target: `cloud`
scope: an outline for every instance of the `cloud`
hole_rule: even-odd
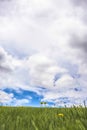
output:
[[[56,60],[51,59],[48,57],[42,54],[37,54],[33,55],[28,58],[22,59],[17,59],[11,55],[6,52],[2,47],[0,51],[1,56],[0,60],[1,66],[2,67],[0,71],[1,71],[0,75],[1,75],[0,79],[1,83],[0,83],[1,88],[4,87],[10,87],[14,85],[15,87],[14,89],[18,89],[16,87],[20,88],[21,87],[23,89],[29,89],[33,86],[34,90],[36,86],[38,87],[42,86],[47,88],[52,87],[55,85],[55,77],[58,73],[59,75],[62,74],[67,73],[68,71],[67,69],[60,66],[60,65],[58,66],[57,62],[54,61]],[[4,71],[3,73],[3,69],[9,71]]]
[[[44,93],[43,92],[43,97],[41,101],[46,101],[46,102],[55,104],[55,106],[63,106],[64,108],[65,105],[69,107],[69,106],[78,105],[84,105],[84,101],[86,101],[87,102],[86,90],[85,86],[84,88],[80,88],[83,90],[77,90],[73,85],[73,88],[69,88],[69,85],[67,89],[63,88],[59,89],[57,88],[51,91],[50,90]],[[83,94],[84,92],[84,96]]]
[[[7,86],[11,87],[12,86],[18,86],[20,83],[20,78],[21,78],[19,73],[19,80],[17,77],[19,70],[20,72],[20,66],[22,69],[22,65],[23,61],[20,60],[7,53],[1,46],[0,49],[0,88],[6,87]]]
[[[32,97],[28,96],[27,97],[22,99],[21,97],[21,99],[17,98],[16,99],[14,93],[9,93],[5,92],[2,90],[0,90],[0,105],[11,105],[18,106],[29,105],[30,101],[31,103]]]
[[[78,49],[81,54],[78,54],[82,56],[81,57],[85,60],[86,63],[86,60],[87,56],[86,58],[87,54],[87,45],[86,34],[85,34],[81,37],[77,36],[73,36],[72,38],[71,45],[73,48]],[[84,59],[84,58],[85,58],[85,59]]]
[[[20,88],[34,91],[39,94],[44,94],[43,89],[39,89],[40,86],[46,89],[48,97],[44,97],[43,99],[51,100],[52,97],[56,98],[55,101],[59,97],[65,96],[69,95],[69,91],[70,91],[71,98],[77,97],[75,99],[80,97],[84,97],[84,93],[83,89],[86,90],[87,83],[86,81],[87,73],[86,69],[87,67],[86,54],[87,47],[86,38],[87,33],[86,14],[86,1],[84,0],[77,1],[71,0],[73,1],[65,0],[67,1],[55,0],[41,0],[43,1],[37,0],[18,0],[14,1],[12,0],[8,1],[0,1],[0,45],[2,46],[0,49],[0,87],[2,88],[3,86],[12,87],[14,86],[14,89]],[[81,89],[81,92],[76,92],[73,88]],[[58,96],[55,96],[55,92],[56,94]]]
[[[30,101],[29,99],[14,99],[12,103],[12,105],[16,106],[20,106],[29,105]]]
[[[65,74],[67,75],[63,75],[60,79],[56,81],[56,86],[60,87],[58,88],[62,88],[62,87],[66,89],[66,88],[70,87],[69,88],[71,87],[71,89],[74,85],[75,87],[76,82],[75,84],[75,79],[69,75]]]
[[[0,90],[0,103],[5,104],[7,103],[11,103],[13,99],[14,96],[13,93],[9,94],[5,92]]]
[[[56,105],[56,106],[60,106],[64,107],[65,105],[69,107],[73,105],[84,105],[84,101],[86,101],[87,103],[86,88],[87,90],[86,83],[86,79],[83,78],[85,77],[74,78],[71,76],[67,74],[65,74],[61,76],[55,83],[55,87],[47,90],[48,91],[46,91],[42,93],[43,95],[42,101],[50,102]]]
[[[31,85],[38,86],[42,86],[47,88],[55,86],[54,85],[54,81],[55,83],[54,79],[56,74],[60,74],[68,72],[66,71],[68,70],[57,65],[57,64],[54,60],[48,59],[50,58],[40,54],[35,54],[37,55],[34,55],[28,58],[30,59],[28,60],[29,66],[29,70],[30,70],[29,72]]]
[[[13,57],[9,54],[1,47],[0,48],[0,71],[1,73],[5,72],[9,73],[13,71],[15,71],[13,70],[17,67],[15,66],[18,66],[19,62],[18,64],[17,59],[16,61],[14,57],[14,60]]]
[[[87,56],[87,46],[86,35],[86,31],[85,34],[81,35],[83,36],[78,36],[78,34],[76,34],[73,36],[72,37],[71,41],[70,42],[70,46],[75,50],[76,50],[75,56],[77,57],[75,58],[79,60],[77,60],[78,64],[77,62],[78,66],[78,73],[82,75],[87,75],[86,67],[87,65],[87,60],[86,62]],[[76,60],[75,61],[76,63]]]
[[[5,71],[10,72],[11,71],[11,67],[7,64],[9,64],[7,57],[6,59],[7,54],[5,52],[3,48],[0,48],[0,71],[4,71],[7,72]]]
[[[87,2],[86,0],[73,0],[71,1],[75,4],[73,5],[80,6],[86,6]]]

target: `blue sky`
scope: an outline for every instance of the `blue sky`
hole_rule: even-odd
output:
[[[40,107],[40,101],[46,101],[48,106],[57,106],[61,107],[65,105],[69,107],[73,105],[83,105],[84,99],[87,103],[87,60],[87,38],[86,40],[87,32],[87,11],[86,7],[87,3],[86,0],[68,0],[64,1],[60,0],[9,0],[0,1],[0,100],[1,104],[5,105],[18,106],[22,105],[23,106],[35,106]]]
[[[28,106],[32,106],[32,105],[36,107],[39,106],[40,106],[40,102],[42,97],[37,95],[37,93],[29,91],[23,90],[19,90],[19,92],[15,91],[16,90],[5,88],[7,89],[4,89],[5,92],[9,94],[12,93],[13,93],[15,98],[19,100],[27,99],[28,101],[29,102],[22,104]],[[15,104],[14,100],[12,105],[16,105]],[[20,103],[19,105],[21,105]],[[18,104],[17,103],[17,105],[18,105]]]

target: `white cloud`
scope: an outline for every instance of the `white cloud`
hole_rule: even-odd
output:
[[[64,91],[68,90],[68,91],[72,88],[78,87],[78,85],[77,80],[79,80],[74,78],[68,74],[66,74],[62,76],[56,81],[55,86],[57,88],[60,90]]]
[[[22,74],[19,74],[19,75],[18,74],[18,72],[20,72],[20,67],[22,70],[23,66],[22,63],[23,65],[24,61],[22,61],[18,59],[17,59],[11,55],[6,52],[3,48],[0,48],[0,88],[6,87],[9,86],[10,87],[11,86],[15,86],[20,85],[20,77],[21,79],[20,75]],[[17,75],[18,76],[17,78]],[[19,77],[19,79],[18,78]]]
[[[31,103],[32,97],[28,96],[26,97],[28,98],[23,99],[19,99],[15,98],[14,94],[12,93],[8,94],[8,93],[1,90],[0,91],[0,105],[9,105],[20,106],[28,104],[29,106],[30,101]]]
[[[31,85],[38,86],[49,87],[47,88],[52,87],[54,86],[54,81],[55,75],[59,73],[59,74],[64,73],[68,72],[67,71],[67,70],[57,65],[57,64],[54,60],[50,59],[49,58],[49,57],[44,56],[46,55],[36,54],[38,55],[34,55],[30,57],[28,61],[29,63],[28,62],[29,66],[29,70],[30,68],[29,72]]]
[[[0,103],[2,104],[11,103],[13,99],[14,96],[13,93],[9,94],[5,92],[0,90]]]
[[[39,90],[34,86],[42,86],[50,90],[49,91],[48,97],[43,96],[48,100],[52,97],[56,98],[55,93],[57,90],[58,95],[65,95],[63,96],[69,95],[69,89],[71,88],[80,86],[86,90],[87,82],[86,80],[87,74],[86,68],[87,64],[86,57],[87,59],[87,41],[86,43],[87,28],[86,19],[84,23],[85,10],[83,2],[80,2],[79,7],[77,2],[73,1],[65,0],[67,1],[55,0],[16,0],[15,2],[13,1],[6,2],[6,1],[2,2],[0,1],[0,44],[3,48],[0,48],[0,87],[7,86],[11,86],[9,87],[15,86],[14,88],[20,87],[24,89],[36,91],[39,95],[40,94]],[[74,74],[80,74],[80,78],[73,79],[71,73],[74,69],[73,65],[77,65],[77,72]],[[84,92],[77,94],[72,90],[71,93],[72,97],[76,96],[77,97],[84,96]],[[62,75],[54,82],[55,77],[58,74]],[[17,57],[21,57],[26,55],[25,59],[18,59]],[[72,64],[68,68],[63,64]],[[4,48],[9,51],[9,54],[3,49]],[[62,93],[58,93],[60,89],[64,92]],[[12,52],[16,57],[11,55]],[[75,81],[78,80],[78,84],[77,81]],[[73,3],[74,2],[74,6]]]
[[[30,100],[28,99],[14,99],[13,101],[13,105],[18,106],[22,106],[28,104],[29,106]]]
[[[7,71],[14,71],[15,68],[19,66],[20,66],[21,63],[20,60],[14,59],[16,58],[13,59],[12,55],[8,54],[8,52],[6,52],[1,46],[0,49],[0,71],[5,71],[7,68]]]
[[[50,102],[54,104],[56,105],[54,106],[63,106],[64,108],[65,105],[69,107],[69,106],[78,105],[84,105],[84,101],[86,101],[87,104],[87,101],[86,90],[84,87],[84,89],[80,91],[76,91],[73,89],[70,90],[70,89],[67,90],[61,89],[61,91],[58,89],[52,91],[48,91],[44,93],[43,92],[43,97],[42,101]],[[84,96],[83,94],[84,92]]]

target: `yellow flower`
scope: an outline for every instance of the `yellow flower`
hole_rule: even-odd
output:
[[[58,116],[63,117],[64,115],[65,114],[59,113]]]

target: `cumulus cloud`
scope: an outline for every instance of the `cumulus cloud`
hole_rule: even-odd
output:
[[[87,83],[86,81],[87,73],[86,69],[87,65],[86,57],[87,59],[87,42],[86,38],[87,32],[86,15],[86,4],[87,4],[86,0],[73,0],[69,1],[69,0],[64,1],[58,0],[41,0],[43,1],[37,0],[14,0],[16,1],[11,0],[7,1],[0,1],[0,44],[3,48],[0,48],[0,87],[6,86],[10,87],[13,85],[19,87],[19,85],[22,89],[26,89],[30,90],[35,91],[40,94],[38,87],[43,87],[49,90],[49,98],[44,95],[44,99],[48,99],[52,97],[58,98],[58,96],[55,96],[55,92],[57,92],[56,95],[62,95],[66,96],[69,95],[69,91],[71,92],[72,98],[77,94],[76,99],[79,97],[85,95],[83,90],[82,93],[74,91],[74,88],[82,88],[86,90]],[[81,75],[78,77],[75,75]]]
[[[29,105],[29,104],[31,100],[27,99],[14,99],[12,103],[12,105],[16,106],[20,106]]]
[[[54,82],[55,76],[56,74],[60,74],[67,73],[67,69],[64,68],[57,65],[57,63],[53,60],[52,60],[45,56],[40,54],[35,54],[37,55],[34,55],[30,57],[28,63],[29,61],[29,67],[30,71],[29,72],[31,79],[31,81],[30,81],[32,85],[36,86],[49,87],[53,87],[54,85],[55,80]]]
[[[6,86],[10,87],[12,84],[17,87],[20,87],[24,89],[29,89],[28,85],[29,86],[31,86],[36,87],[34,86],[40,87],[38,86],[47,87],[53,87],[55,83],[55,77],[58,73],[59,75],[62,74],[66,73],[69,71],[65,68],[60,66],[58,66],[57,62],[54,61],[56,60],[51,59],[48,57],[44,55],[40,54],[36,54],[25,59],[17,59],[11,55],[7,53],[4,49],[1,48],[0,52],[1,56],[0,60],[1,66],[2,67],[0,71],[1,71],[0,75],[2,76],[0,77],[1,83],[1,87]],[[3,73],[3,69],[6,70],[6,69],[9,71],[4,71]],[[3,54],[2,52],[1,50],[3,50]],[[24,84],[24,88],[23,86]]]
[[[7,59],[6,60],[6,55],[4,50],[1,48],[0,49],[0,71],[5,71],[10,72],[11,70],[12,69],[8,66],[10,65],[8,65],[9,63]],[[8,62],[8,64],[7,63],[5,62]]]
[[[13,60],[13,57],[9,54],[1,47],[0,48],[0,72],[2,73],[3,72],[7,72],[8,73],[14,71],[14,70],[19,64],[19,63],[16,59],[15,61],[15,57]]]
[[[83,88],[78,87],[76,89],[74,85],[73,88],[72,88],[68,86],[67,89],[63,88],[58,88],[60,89],[57,88],[53,90],[50,91],[50,90],[44,93],[43,92],[43,96],[42,101],[50,102],[54,104],[56,106],[63,106],[64,108],[65,104],[67,106],[80,105],[84,105],[84,101],[86,101],[87,103],[86,88],[85,87]],[[84,92],[84,96],[83,94]]]
[[[7,52],[1,47],[0,48],[0,87],[1,89],[5,87],[6,87],[10,86],[8,87],[15,86],[15,88],[20,85],[20,83],[18,79],[17,80],[17,76],[19,65],[21,67],[22,66],[22,62],[19,60],[15,58],[13,58],[13,56]]]
[[[13,93],[9,94],[5,92],[0,90],[0,104],[2,104],[11,103],[13,99],[14,96]]]
[[[12,93],[9,94],[5,92],[2,90],[0,90],[0,105],[9,105],[20,106],[27,105],[28,104],[29,106],[30,101],[31,103],[32,97],[28,96],[27,98],[23,99],[19,99],[15,98],[14,94]]]

